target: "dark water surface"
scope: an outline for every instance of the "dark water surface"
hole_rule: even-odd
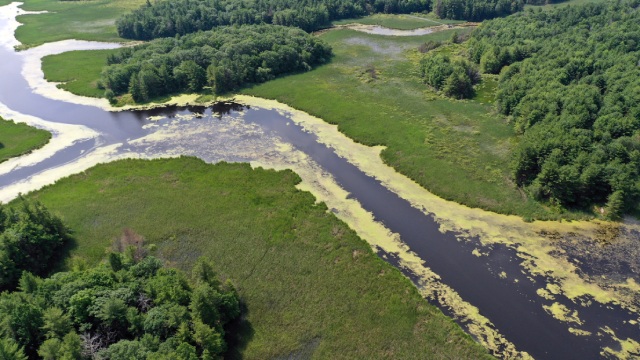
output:
[[[21,168],[0,176],[0,188],[29,177],[42,171],[70,162],[95,148],[97,143],[103,145],[125,143],[149,134],[154,130],[142,128],[148,124],[148,116],[174,116],[195,113],[210,116],[214,114],[228,114],[236,117],[242,109],[245,122],[258,125],[267,133],[275,135],[307,154],[325,170],[333,175],[338,183],[390,230],[401,235],[402,240],[437,274],[466,301],[480,309],[480,313],[491,321],[503,336],[515,344],[518,350],[525,351],[539,359],[596,359],[604,346],[616,347],[616,343],[605,337],[595,335],[602,326],[609,326],[621,339],[638,337],[638,328],[624,322],[633,318],[628,312],[617,307],[605,307],[596,303],[588,307],[580,307],[561,297],[557,299],[571,309],[577,309],[586,324],[577,327],[594,332],[592,336],[582,337],[571,335],[568,330],[569,324],[558,321],[544,311],[541,305],[551,305],[552,301],[545,300],[536,294],[536,289],[545,287],[547,279],[539,278],[531,280],[522,273],[519,260],[514,251],[504,246],[493,246],[488,256],[477,257],[472,254],[473,249],[481,246],[476,239],[465,239],[452,232],[441,233],[433,217],[426,215],[339,156],[330,148],[318,142],[316,136],[306,132],[276,111],[244,107],[233,103],[220,104],[210,107],[169,107],[144,111],[107,112],[95,107],[72,104],[49,99],[33,93],[21,75],[21,58],[11,51],[0,47],[0,101],[12,110],[54,122],[84,125],[100,133],[100,139],[80,142],[33,166]],[[418,285],[420,280],[409,271],[400,267],[394,255],[380,252],[381,256],[402,271]],[[503,271],[510,275],[508,281],[498,275]],[[435,304],[451,315],[448,309],[434,300]],[[201,118],[190,121],[206,121]]]

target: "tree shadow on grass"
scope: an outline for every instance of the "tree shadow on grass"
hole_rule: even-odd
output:
[[[70,254],[78,247],[78,241],[73,236],[69,235],[63,247],[59,249],[56,257],[52,261],[51,266],[48,272],[47,277],[55,273],[70,270],[66,268],[67,263],[66,260],[70,258]]]
[[[234,321],[228,324],[225,328],[226,333],[225,338],[228,348],[227,352],[223,356],[224,359],[238,360],[244,358],[243,354],[248,344],[252,339],[255,333],[251,323],[246,319],[249,312],[245,302],[241,300],[240,304],[241,310],[241,316]]]

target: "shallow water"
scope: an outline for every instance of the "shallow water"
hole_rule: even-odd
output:
[[[418,36],[430,34],[440,29],[439,28],[429,27],[407,30],[392,29],[377,25],[370,25],[355,24],[351,25],[342,26],[342,27],[375,35],[394,36]]]
[[[70,124],[92,130],[93,136],[80,137],[63,148],[47,153],[46,148],[36,152],[38,161],[14,161],[10,168],[0,164],[0,199],[8,199],[20,192],[34,190],[61,177],[84,170],[96,163],[127,157],[148,158],[185,155],[197,156],[208,162],[228,161],[245,162],[278,169],[291,168],[302,176],[304,189],[310,190],[372,245],[382,257],[405,273],[430,301],[458,320],[463,327],[496,354],[505,357],[521,357],[527,354],[539,359],[597,359],[605,347],[620,348],[619,339],[639,339],[638,315],[630,310],[639,303],[633,300],[615,305],[608,301],[608,292],[597,289],[575,294],[576,290],[541,296],[540,289],[569,288],[565,283],[570,276],[578,288],[588,288],[568,265],[566,258],[548,256],[554,250],[534,249],[535,241],[544,243],[545,238],[536,234],[537,229],[559,226],[548,224],[524,224],[518,218],[500,216],[443,202],[421,189],[406,190],[402,177],[381,164],[376,153],[343,137],[332,127],[298,121],[301,116],[293,111],[272,109],[257,100],[252,107],[230,102],[207,106],[169,106],[150,110],[110,112],[97,107],[52,99],[51,95],[36,92],[25,79],[31,72],[24,62],[28,56],[0,46],[0,103],[11,111],[12,116],[34,116],[51,125]],[[579,324],[571,321],[573,313],[561,315],[548,309],[563,309],[577,311]],[[589,336],[578,336],[568,331],[570,327],[589,332]],[[620,274],[621,279],[633,278],[637,273]],[[364,160],[367,154],[375,156],[374,160]],[[96,44],[75,45],[90,48]],[[67,136],[61,129],[58,138]],[[65,46],[56,44],[58,51]]]

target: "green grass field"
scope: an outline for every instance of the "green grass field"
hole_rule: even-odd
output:
[[[96,51],[74,51],[52,56],[47,56],[42,59],[42,68],[48,81],[57,82],[65,82],[58,87],[73,93],[91,97],[103,97],[105,90],[97,88],[97,80],[102,69],[106,64],[107,56],[119,50],[100,50]],[[68,64],[73,64],[73,66],[68,66]]]
[[[112,240],[127,227],[144,236],[148,244],[157,244],[155,254],[169,261],[171,265],[188,270],[195,259],[202,256],[213,260],[222,278],[232,278],[248,308],[247,319],[249,325],[243,330],[248,342],[236,349],[235,357],[249,359],[286,358],[311,358],[332,359],[446,359],[478,359],[487,357],[483,348],[474,342],[454,323],[422,298],[414,286],[400,272],[377,257],[366,243],[322,205],[315,204],[313,196],[293,187],[300,179],[291,171],[252,170],[248,164],[227,164],[209,165],[195,158],[149,160],[126,160],[96,167],[26,196],[39,200],[73,229],[77,244],[71,255],[94,263],[103,257]]]
[[[46,131],[34,128],[24,124],[19,124],[0,118],[0,163],[5,161],[10,158],[22,155],[30,152],[45,145],[51,137],[50,133]]]
[[[461,21],[436,19],[431,19],[424,15],[404,15],[382,14],[377,14],[373,15],[354,19],[345,19],[333,22],[334,25],[341,25],[357,23],[357,24],[372,25],[377,25],[389,28],[403,30],[410,30],[427,27],[438,26],[444,24],[454,24],[463,22]]]
[[[79,1],[35,0],[24,0],[22,8],[31,11],[39,11],[46,10],[50,13],[33,15],[22,15],[17,18],[23,25],[16,30],[16,38],[27,48],[49,42],[70,39],[89,40],[111,42],[119,42],[127,40],[118,37],[115,26],[115,21],[121,14],[137,8],[146,2],[143,0],[101,0]]]

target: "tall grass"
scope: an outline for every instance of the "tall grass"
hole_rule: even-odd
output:
[[[262,359],[312,353],[314,358],[331,359],[440,359],[444,358],[475,359],[487,357],[484,350],[461,331],[459,327],[421,297],[414,286],[394,268],[378,258],[366,243],[321,204],[315,204],[311,194],[297,190],[298,176],[290,171],[252,170],[248,164],[227,164],[208,165],[193,157],[152,161],[126,160],[95,167],[81,174],[67,178],[28,196],[40,200],[72,228],[78,243],[72,254],[95,263],[102,258],[111,241],[129,228],[144,236],[147,242],[157,246],[156,254],[176,266],[188,270],[195,259],[204,256],[213,260],[220,275],[234,282],[248,310],[242,332],[244,337],[229,356],[248,359]]]
[[[51,137],[49,132],[31,127],[25,124],[20,124],[0,118],[0,163],[5,161],[9,158],[25,154],[43,146],[48,142]]]

